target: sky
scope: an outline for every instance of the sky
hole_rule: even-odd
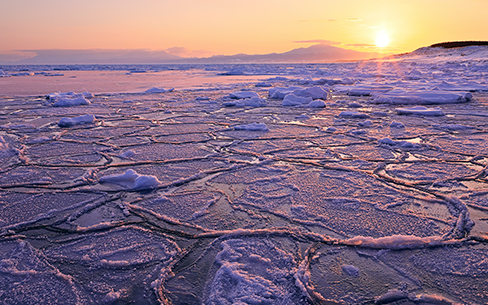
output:
[[[462,40],[488,40],[488,0],[231,0],[0,0],[0,56],[19,56],[19,51],[62,49],[73,50],[100,49],[130,49],[163,50],[170,54],[186,57],[205,57],[213,55],[254,54],[279,53],[319,43],[328,44],[348,49],[389,53],[403,53],[438,42]]]

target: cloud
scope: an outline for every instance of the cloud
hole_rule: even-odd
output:
[[[308,40],[298,41],[294,41],[294,43],[317,43],[325,45],[340,45],[341,43],[339,42],[327,40],[319,39],[315,39],[317,40]]]
[[[349,18],[347,19],[346,20],[346,21],[351,22],[358,22],[364,20],[360,18]]]
[[[374,44],[360,43],[357,43],[353,44],[347,44],[347,46],[360,47],[375,47],[375,45]]]

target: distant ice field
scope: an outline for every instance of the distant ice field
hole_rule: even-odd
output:
[[[488,303],[488,58],[485,47],[421,51],[384,61],[324,64],[157,65],[134,66],[2,66],[0,72],[0,304],[484,304]]]

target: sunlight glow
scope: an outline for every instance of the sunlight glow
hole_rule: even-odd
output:
[[[377,33],[375,42],[376,46],[380,48],[384,48],[388,46],[390,43],[390,39],[389,35],[386,31],[382,30]]]

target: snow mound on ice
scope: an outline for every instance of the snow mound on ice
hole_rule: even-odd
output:
[[[242,125],[238,125],[234,127],[235,130],[239,130],[256,131],[269,131],[265,123],[250,123],[252,124]]]
[[[367,114],[358,112],[350,111],[344,111],[339,114],[339,117],[346,118],[369,118],[369,116]]]
[[[444,113],[441,108],[438,107],[434,108],[427,108],[423,106],[416,106],[418,107],[406,108],[396,108],[395,111],[400,115],[413,115],[434,116],[442,116],[445,114]]]
[[[229,107],[262,107],[266,106],[266,100],[258,97],[253,97],[251,98],[241,99],[234,101],[227,102],[223,103],[224,106]]]
[[[70,127],[72,126],[85,124],[92,123],[95,121],[95,116],[90,114],[86,114],[88,115],[85,115],[73,118],[63,118],[58,122],[58,126],[63,127]]]
[[[145,175],[141,175],[132,169],[128,169],[124,174],[117,174],[105,176],[100,178],[99,181],[101,183],[109,183],[116,184],[128,189],[150,189],[155,188],[161,185],[161,183],[155,176]]]
[[[342,265],[342,269],[344,272],[345,273],[351,276],[357,277],[358,275],[359,277],[359,268],[356,267],[352,265]]]
[[[389,236],[377,238],[361,236],[357,236],[344,241],[345,244],[350,245],[366,247],[374,248],[389,249],[410,249],[417,248],[430,245],[434,245],[438,244],[442,242],[442,237],[440,236],[421,237],[410,235],[393,235]]]
[[[417,91],[408,91],[401,89],[396,89],[386,93],[374,94],[373,103],[394,104],[448,104],[468,102],[472,99],[472,94],[468,92],[458,93],[450,91],[431,90]]]
[[[77,98],[83,97],[84,98],[92,98],[95,96],[90,92],[77,93],[70,91],[72,92],[57,92],[49,94],[46,95],[46,98],[52,102],[55,102],[61,99],[66,98],[72,99]]]
[[[146,90],[145,93],[154,94],[161,93],[165,93],[174,91],[174,88],[168,89],[166,89],[158,87],[153,87],[151,88]]]
[[[118,157],[125,159],[130,159],[136,156],[136,153],[132,150],[128,150],[118,155]]]
[[[276,87],[269,90],[269,97],[273,99],[284,99],[286,95],[287,95],[294,92],[296,90],[300,90],[305,89],[302,87],[292,86],[290,87]]]
[[[56,92],[58,93],[53,93],[46,95],[49,101],[54,102],[53,107],[70,107],[82,105],[87,105],[91,102],[86,98],[94,98],[93,94],[89,92],[78,93],[72,92],[64,92],[66,93]]]
[[[70,107],[82,105],[86,105],[90,104],[90,101],[89,101],[83,97],[79,97],[77,98],[62,98],[53,104],[54,107]]]
[[[233,99],[242,99],[255,98],[259,98],[259,96],[256,92],[248,91],[240,91],[238,92],[234,92],[229,94],[229,97]]]
[[[388,126],[391,128],[405,128],[405,125],[404,124],[400,122],[392,121],[390,125]]]
[[[396,141],[388,138],[384,138],[379,140],[378,139],[378,143],[392,146],[397,146],[403,148],[418,148],[422,147],[421,145],[413,143],[406,141]]]
[[[329,90],[325,90],[324,88],[319,86],[314,86],[316,87],[312,87],[303,89],[298,89],[293,91],[293,94],[297,96],[304,97],[309,97],[313,99],[327,99],[329,92]]]
[[[282,103],[282,106],[295,106],[299,105],[308,104],[312,102],[314,100],[310,97],[304,97],[298,96],[293,93],[290,93],[285,96]]]
[[[315,100],[311,102],[306,105],[306,107],[315,108],[322,108],[326,107],[326,103],[322,100]]]

